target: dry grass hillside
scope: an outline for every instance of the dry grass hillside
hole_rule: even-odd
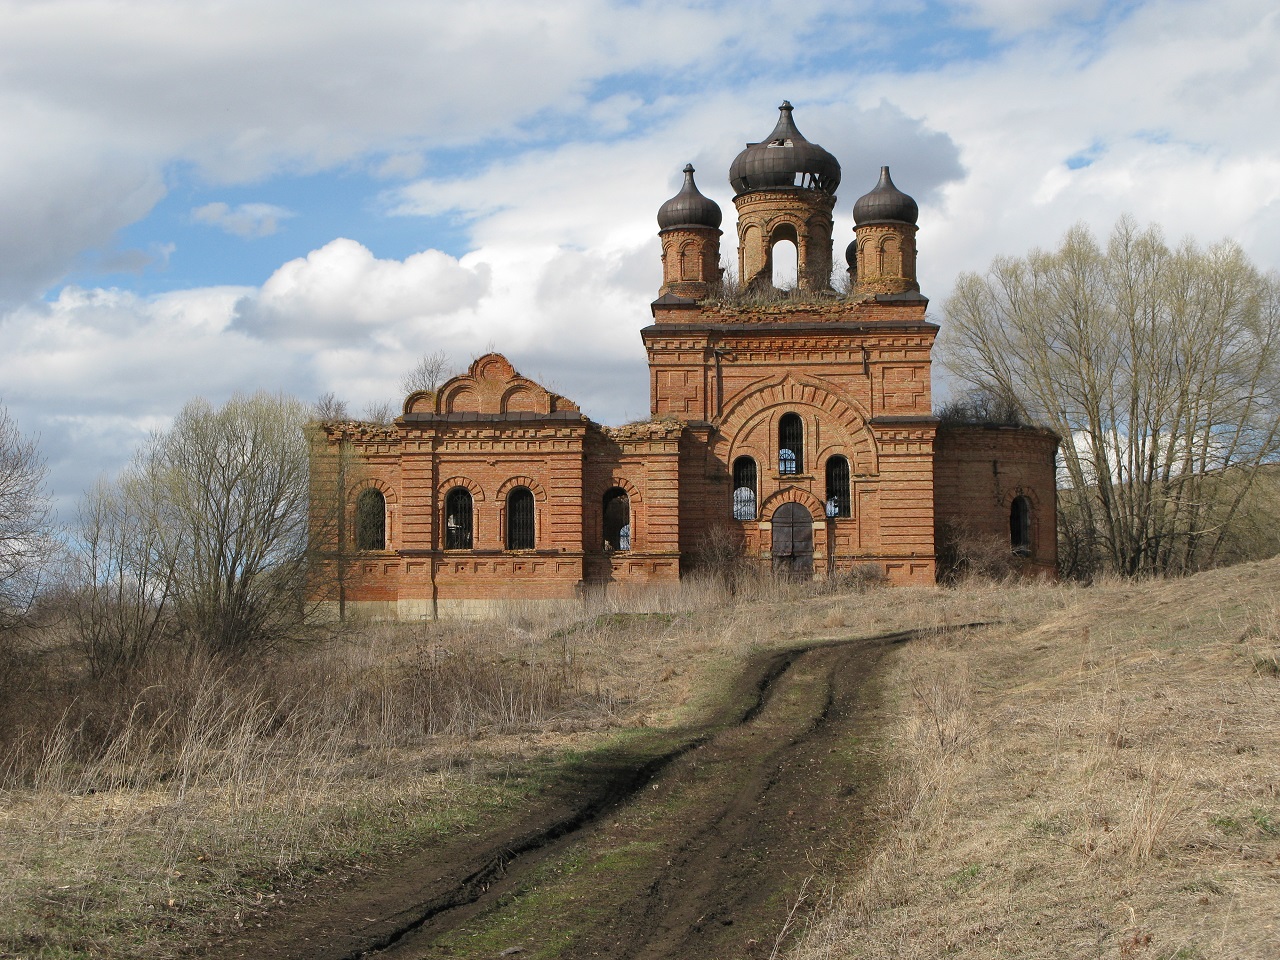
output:
[[[0,663],[9,696],[0,721],[0,957],[170,957],[213,933],[261,923],[316,877],[342,874],[448,831],[514,818],[537,790],[540,762],[604,742],[629,728],[675,724],[706,713],[748,652],[832,638],[983,622],[991,625],[912,642],[888,653],[882,687],[888,715],[877,807],[880,826],[872,848],[849,851],[845,879],[798,908],[792,957],[1278,957],[1280,945],[1280,563],[1272,560],[1176,581],[1073,586],[968,584],[952,589],[827,590],[772,585],[731,597],[706,584],[643,600],[647,612],[601,607],[574,624],[545,622],[515,609],[504,623],[370,626],[284,656],[236,667],[168,657],[113,685],[80,675],[73,656],[53,642]]]
[[[883,746],[889,776],[880,791],[881,835],[843,888],[831,890],[792,958],[1030,957],[1041,958],[1280,958],[1280,563],[1268,560],[1172,581],[1105,584],[1088,589],[1020,588],[1009,594],[1005,624],[913,644],[899,652],[886,679],[894,706],[891,737]]]

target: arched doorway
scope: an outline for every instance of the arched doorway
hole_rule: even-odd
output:
[[[799,579],[807,579],[813,575],[813,521],[810,512],[801,504],[792,502],[781,505],[772,515],[772,554],[773,568],[776,574]]]

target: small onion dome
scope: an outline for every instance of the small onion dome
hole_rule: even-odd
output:
[[[694,182],[694,167],[689,163],[683,168],[685,182],[677,195],[666,201],[659,209],[657,218],[660,229],[664,230],[680,226],[693,226],[719,228],[722,221],[722,211],[716,203],[699,192]]]
[[[736,195],[759,190],[782,189],[798,187],[817,190],[833,195],[840,184],[840,165],[834,156],[820,146],[805,139],[792,122],[792,104],[785,100],[780,107],[780,116],[772,133],[762,142],[748,144],[732,163],[729,176]]]
[[[855,238],[846,246],[845,257],[848,268],[856,270],[857,250],[857,239]]]
[[[854,225],[882,221],[895,221],[916,224],[918,219],[918,205],[914,199],[901,191],[894,185],[891,179],[888,166],[882,166],[879,181],[871,191],[856,201],[853,208]]]

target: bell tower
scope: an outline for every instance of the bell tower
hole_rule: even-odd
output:
[[[879,180],[875,187],[854,203],[855,238],[847,253],[851,274],[853,292],[867,294],[897,294],[920,291],[916,273],[916,241],[918,206],[915,200],[899,190],[893,183],[887,166],[882,166]]]
[[[670,294],[695,301],[704,299],[719,287],[723,271],[719,264],[722,212],[716,203],[699,192],[694,181],[694,168],[690,163],[683,168],[684,182],[680,191],[660,207],[657,217],[662,245],[663,281],[658,296]]]
[[[739,279],[745,289],[773,288],[773,252],[776,244],[787,240],[795,244],[797,255],[797,287],[807,294],[831,289],[833,212],[841,172],[838,161],[824,148],[807,140],[794,126],[790,101],[783,101],[775,130],[762,142],[748,144],[730,166],[730,180],[735,192],[734,202],[738,213]]]

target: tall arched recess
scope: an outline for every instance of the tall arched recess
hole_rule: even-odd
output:
[[[377,489],[371,487],[361,491],[357,499],[355,524],[356,546],[358,550],[386,550],[386,500],[384,495]]]
[[[536,544],[535,498],[531,490],[524,486],[517,486],[508,493],[506,507],[506,549],[511,550],[534,549]]]
[[[1010,543],[1012,551],[1019,556],[1030,556],[1032,552],[1032,527],[1031,518],[1032,514],[1030,500],[1025,496],[1018,496],[1012,501],[1010,509]]]
[[[445,500],[445,550],[469,550],[473,548],[473,499],[470,491],[464,487],[458,486],[449,490]]]
[[[632,526],[629,497],[626,491],[620,487],[613,487],[604,494],[602,507],[603,525],[603,538],[606,551],[625,551],[631,549],[632,533]]]
[[[779,474],[804,474],[803,422],[798,414],[789,411],[779,419],[778,426]]]
[[[756,460],[749,456],[741,456],[734,459],[732,479],[732,515],[735,520],[748,521],[757,519],[758,485]]]

